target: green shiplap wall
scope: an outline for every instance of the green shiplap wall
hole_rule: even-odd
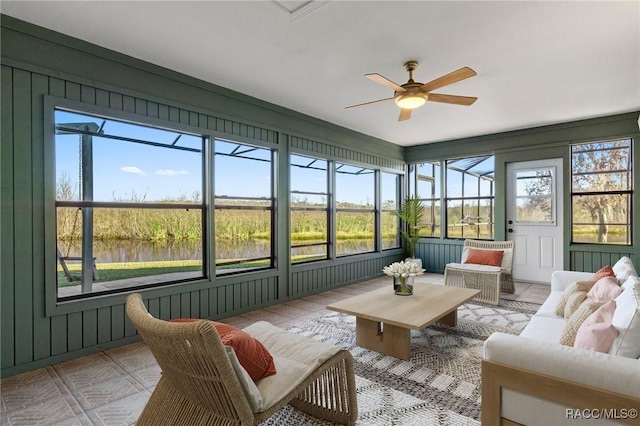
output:
[[[376,168],[404,170],[401,147],[345,129],[167,70],[7,17],[3,15],[1,39],[1,150],[0,289],[0,364],[3,377],[132,342],[137,340],[136,332],[125,313],[125,294],[57,304],[55,300],[55,253],[54,188],[51,175],[53,150],[45,144],[52,141],[52,105],[59,104],[88,112],[109,113],[136,121],[209,133],[217,137],[274,148],[286,156],[292,145],[299,151]],[[223,318],[381,275],[382,266],[401,257],[401,250],[371,253],[304,265],[288,266],[288,230],[280,218],[277,240],[280,268],[273,270],[226,276],[141,291],[151,313],[162,319],[181,317]],[[279,171],[277,194],[288,194],[288,173],[286,167]],[[288,196],[279,198],[278,213],[288,213]]]

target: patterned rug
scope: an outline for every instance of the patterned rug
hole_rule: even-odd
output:
[[[501,300],[499,307],[475,302],[466,304],[458,309],[458,327],[449,327],[436,324],[421,331],[411,331],[412,349],[411,359],[407,361],[384,355],[355,345],[355,317],[339,313],[330,313],[313,320],[303,322],[287,329],[294,333],[311,337],[318,340],[347,346],[354,356],[359,414],[357,425],[365,426],[410,425],[422,426],[461,425],[480,425],[481,395],[481,381],[480,366],[483,343],[492,333],[498,331],[518,335],[540,306],[531,303]],[[334,423],[316,419],[288,406],[262,425],[285,426],[311,425],[328,426]]]

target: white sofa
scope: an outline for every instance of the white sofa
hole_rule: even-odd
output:
[[[558,344],[567,320],[553,312],[566,287],[573,282],[593,279],[593,273],[566,271],[555,271],[552,276],[550,295],[519,336],[502,333],[494,333],[485,341],[482,365],[482,425],[514,424],[533,425],[596,424],[601,425],[626,423],[640,425],[640,360],[640,328],[618,329],[619,335],[609,353],[601,353]],[[612,267],[624,289],[626,300],[632,300],[636,305],[634,310],[619,300],[615,315],[620,315],[619,309],[627,309],[629,315],[634,315],[632,322],[637,326],[640,322],[637,303],[640,298],[640,280],[628,258],[623,258]],[[622,356],[613,352],[622,353],[620,343],[635,345]],[[631,266],[632,271],[619,268],[624,263]]]

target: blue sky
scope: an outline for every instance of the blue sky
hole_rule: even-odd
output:
[[[167,199],[178,200],[186,199],[193,201],[196,193],[201,201],[202,191],[202,153],[171,149],[93,136],[94,201],[142,201],[153,202]],[[215,194],[254,197],[268,197],[271,184],[269,163],[258,161],[248,161],[218,154],[215,158]],[[58,181],[67,174],[78,195],[80,139],[78,134],[56,135],[56,174]],[[178,133],[110,120],[102,128],[106,134],[138,139],[170,145],[175,141]],[[365,204],[373,201],[372,175],[366,175],[359,178],[339,174],[337,179],[339,200]],[[316,192],[324,192],[322,179],[315,176],[302,177],[299,172],[303,169],[294,167],[292,173],[292,188]],[[95,117],[58,110],[56,114],[56,125],[93,122],[99,127],[103,122],[103,118]],[[178,146],[201,149],[201,137],[183,134],[174,145]],[[238,144],[216,141],[216,151],[229,154]],[[246,154],[267,160],[271,155],[269,150],[258,149]],[[311,180],[301,182],[302,178]]]

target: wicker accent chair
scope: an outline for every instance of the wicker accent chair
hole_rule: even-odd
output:
[[[445,268],[445,285],[477,289],[481,291],[474,300],[499,305],[500,292],[514,293],[515,290],[512,277],[514,241],[488,241],[468,239],[464,241],[461,263],[448,263]],[[501,266],[478,265],[465,263],[470,248],[484,250],[504,250]]]
[[[150,315],[140,294],[130,294],[127,299],[126,311],[141,337],[150,349],[162,370],[162,376],[137,422],[138,425],[256,425],[265,421],[288,403],[313,416],[342,424],[353,425],[357,418],[357,406],[353,360],[349,351],[341,347],[336,347],[335,353],[304,377],[298,377],[290,371],[285,371],[286,365],[298,365],[294,354],[289,364],[282,354],[291,341],[281,336],[289,335],[296,339],[307,339],[308,347],[318,344],[327,347],[331,345],[293,334],[262,321],[262,328],[270,332],[272,347],[261,341],[273,355],[278,371],[275,375],[264,378],[257,383],[258,390],[271,378],[270,395],[262,395],[269,405],[257,412],[253,409],[247,392],[215,327],[208,321],[198,321],[186,323],[175,323],[157,319]],[[279,390],[288,383],[299,383],[280,396],[274,389]],[[277,339],[286,341],[278,345]]]

